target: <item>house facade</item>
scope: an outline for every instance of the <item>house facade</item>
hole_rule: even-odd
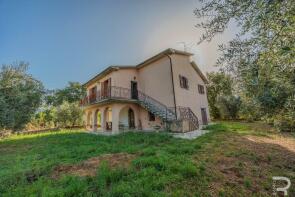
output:
[[[190,59],[193,54],[172,49],[168,49],[160,53],[135,66],[110,66],[84,84],[84,86],[87,90],[87,96],[80,101],[84,111],[84,118],[87,130],[98,131],[111,131],[115,132],[123,130],[144,130],[167,129],[177,132],[184,132],[197,129],[202,125],[206,124],[210,121],[209,117],[208,104],[206,92],[206,86],[207,80],[195,63]]]

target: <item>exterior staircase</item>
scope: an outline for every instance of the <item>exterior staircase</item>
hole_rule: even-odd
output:
[[[195,115],[189,107],[169,107],[153,98],[138,90],[137,92],[131,92],[130,88],[125,88],[113,86],[110,86],[102,92],[98,90],[95,94],[87,96],[81,100],[80,105],[84,106],[93,104],[98,103],[104,101],[108,99],[123,99],[136,101],[138,104],[156,116],[160,117],[161,119],[171,127],[176,128],[175,130],[183,131],[183,126],[185,122],[189,124],[187,131],[191,131],[195,130],[199,128],[199,124],[197,116]]]
[[[176,120],[176,113],[170,108],[151,97],[147,95],[140,91],[138,91],[138,103],[144,108],[155,115],[161,118],[163,121],[168,122]]]
[[[197,117],[192,111],[189,107],[178,107],[176,111],[179,111],[179,114],[180,118],[184,120],[188,120],[189,122],[189,131],[190,131],[194,130],[199,129],[199,122]]]
[[[155,115],[159,117],[165,122],[171,125],[173,124],[178,126],[176,127],[182,127],[183,121],[187,121],[188,123],[189,131],[191,131],[195,130],[199,128],[199,122],[197,117],[192,111],[189,107],[178,107],[174,108],[172,107],[168,107],[151,97],[140,91],[138,91],[138,103],[144,108]],[[179,130],[180,128],[176,129]]]

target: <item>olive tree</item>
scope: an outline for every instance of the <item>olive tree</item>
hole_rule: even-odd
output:
[[[213,119],[217,119],[222,117],[221,116],[220,110],[217,105],[217,101],[218,97],[228,95],[232,95],[233,91],[233,80],[230,75],[226,74],[222,72],[209,72],[211,73],[207,73],[208,84],[207,88],[208,96],[208,101],[210,109],[210,114]]]
[[[288,103],[292,103],[295,93],[295,30],[295,5],[294,0],[226,0],[222,1],[218,0],[200,0],[201,6],[195,10],[195,16],[201,21],[196,25],[204,31],[199,42],[210,41],[217,35],[225,31],[231,22],[237,25],[239,32],[236,37],[226,44],[220,46],[221,55],[217,62],[217,66],[219,66],[233,75],[239,91],[243,93],[243,98],[251,101],[246,103],[254,104],[262,119],[271,119],[275,122],[282,120],[284,122],[289,122],[289,126],[295,125],[291,122],[293,106]]]
[[[38,108],[41,103],[41,99],[44,89],[42,83],[34,78],[34,77],[27,73],[28,63],[21,62],[7,65],[2,65],[0,72],[0,129],[3,130],[13,130],[13,131],[21,129],[28,123]]]
[[[62,127],[73,126],[80,126],[82,123],[82,116],[83,112],[78,103],[70,103],[66,101],[64,101],[61,105],[57,107],[56,116],[58,124]]]

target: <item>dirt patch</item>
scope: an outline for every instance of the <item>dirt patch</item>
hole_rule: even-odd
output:
[[[26,179],[28,183],[32,183],[36,181],[42,176],[43,176],[43,173],[39,172],[32,171],[25,173]]]
[[[290,151],[295,152],[295,139],[287,138],[283,136],[274,135],[270,137],[265,137],[249,136],[245,137],[249,140],[253,142],[261,143],[265,143],[279,145],[289,150]]]
[[[267,196],[272,194],[272,186],[271,177],[277,174],[278,170],[282,173],[295,170],[294,166],[295,164],[295,142],[294,138],[289,138],[279,135],[269,135],[265,137],[251,135],[243,136],[237,136],[233,135],[226,138],[226,141],[216,148],[206,151],[206,157],[209,161],[207,164],[208,170],[212,176],[212,180],[209,185],[211,196],[219,196],[218,191],[227,191],[230,187],[233,192],[241,191],[241,194],[250,196],[256,194],[263,196]]]
[[[132,160],[136,157],[136,155],[125,153],[117,153],[113,154],[107,154],[96,157],[89,158],[89,159],[78,164],[74,165],[60,165],[54,168],[51,178],[58,179],[61,175],[66,174],[68,174],[78,176],[88,176],[92,177],[96,175],[97,169],[101,164],[102,162],[106,162],[107,164],[111,169],[119,167],[123,168],[127,168],[130,164]]]
[[[250,126],[251,130],[263,132],[272,133],[277,133],[278,131],[271,125],[266,123],[260,122],[254,122],[250,123],[243,123],[246,125]]]

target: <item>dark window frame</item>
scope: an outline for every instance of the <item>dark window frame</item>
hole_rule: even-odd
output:
[[[200,84],[198,84],[198,90],[199,94],[205,94],[205,86]]]
[[[97,86],[95,86],[90,89],[90,94],[95,94],[97,89]]]
[[[188,89],[187,90],[189,89],[188,81],[187,77],[180,75],[179,74],[180,87],[184,89]]]
[[[155,121],[155,115],[153,113],[149,112],[148,111],[149,121]]]

